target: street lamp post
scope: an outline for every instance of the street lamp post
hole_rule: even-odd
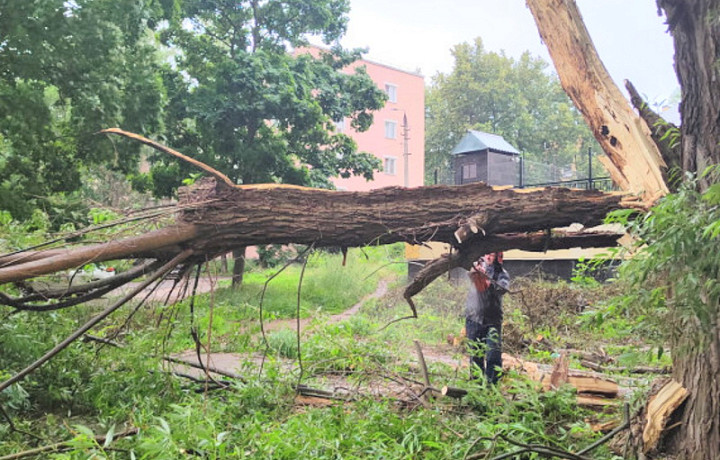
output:
[[[402,109],[394,108],[390,108],[391,111],[403,112],[402,128],[403,128],[402,136],[403,134],[403,146],[404,168],[404,186],[409,188],[409,158],[410,154],[409,149],[409,139],[410,141],[409,132],[409,126],[406,111]]]
[[[408,123],[407,116],[405,112],[403,112],[403,146],[404,168],[404,186],[409,187],[409,129]]]

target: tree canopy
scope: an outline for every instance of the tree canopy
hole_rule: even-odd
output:
[[[130,176],[137,190],[153,190],[157,196],[168,196],[191,171],[168,158],[149,157],[153,166],[150,174],[138,174],[140,145],[130,142],[112,142],[94,133],[114,125],[162,139],[224,172],[237,183],[280,182],[328,187],[332,176],[358,174],[370,179],[380,163],[371,155],[359,153],[352,138],[334,131],[334,120],[350,117],[355,128],[361,131],[372,125],[372,111],[382,107],[385,98],[361,67],[351,74],[339,72],[360,57],[360,50],[347,51],[335,46],[315,58],[297,52],[311,35],[321,36],[330,45],[346,31],[348,1],[303,1],[164,0],[117,2],[106,0],[0,0],[0,185],[0,207],[19,219],[29,218],[34,208],[57,213],[53,207],[83,186],[83,175],[97,164]]]
[[[190,0],[178,3],[178,8],[161,36],[164,44],[176,50],[176,69],[166,71],[165,82],[169,97],[166,115],[167,137],[170,144],[221,171],[237,183],[279,182],[326,187],[330,186],[329,178],[335,176],[362,175],[369,179],[380,164],[372,155],[358,152],[354,141],[345,134],[334,132],[334,121],[350,116],[354,128],[364,131],[372,124],[372,112],[384,104],[384,96],[361,67],[352,74],[339,72],[361,56],[359,51],[345,51],[338,47],[322,52],[319,58],[297,52],[297,48],[306,45],[307,35],[321,35],[327,43],[335,42],[346,30],[348,1],[279,1],[271,2],[215,0]],[[151,174],[156,193],[166,193],[190,171],[172,160],[157,157]]]
[[[104,138],[92,134],[102,128],[117,125],[155,135],[161,128],[161,108],[164,101],[164,90],[158,71],[157,47],[151,30],[163,16],[165,11],[158,1],[133,0],[124,2],[105,0],[0,0],[0,146],[0,209],[8,210],[17,218],[26,218],[35,207],[47,208],[50,195],[75,191],[81,186],[81,171],[90,165],[102,163],[122,172],[132,171],[137,163],[139,146],[130,144],[113,146]]]
[[[486,51],[481,39],[477,38],[473,44],[463,43],[455,46],[452,52],[455,59],[454,69],[448,74],[439,73],[435,76],[427,93],[426,170],[427,177],[434,175],[436,168],[444,177],[449,169],[450,152],[469,128],[499,134],[532,160],[565,165],[572,163],[578,153],[591,146],[599,152],[592,135],[553,74],[548,72],[548,64],[540,58],[534,58],[527,51],[517,60],[500,53]]]

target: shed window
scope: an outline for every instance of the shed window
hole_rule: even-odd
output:
[[[462,165],[462,178],[465,179],[473,179],[477,178],[477,165],[473,163],[473,164]]]

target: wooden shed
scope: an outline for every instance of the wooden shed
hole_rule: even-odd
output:
[[[499,135],[474,130],[470,130],[466,134],[452,151],[454,168],[455,185],[459,185],[481,181],[491,185],[518,185],[520,165],[520,152]]]

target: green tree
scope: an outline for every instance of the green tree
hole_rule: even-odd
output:
[[[344,0],[292,0],[271,2],[226,0],[186,0],[178,3],[178,10],[162,34],[163,43],[177,51],[177,69],[166,73],[166,85],[170,98],[167,114],[168,143],[199,160],[219,170],[239,184],[278,182],[331,188],[330,177],[360,175],[370,179],[381,164],[371,154],[358,152],[355,142],[348,136],[334,131],[334,121],[349,117],[354,128],[362,132],[372,125],[372,111],[382,107],[386,98],[361,67],[351,74],[340,72],[360,57],[359,51],[345,51],[336,46],[317,57],[293,51],[307,44],[307,35],[320,35],[327,44],[337,41],[346,29],[348,2]],[[156,162],[151,172],[156,193],[168,193],[189,171],[171,159],[155,157]]]
[[[469,129],[474,129],[499,134],[532,160],[561,165],[571,164],[579,152],[590,146],[599,151],[589,130],[554,76],[547,72],[548,64],[540,58],[534,58],[527,52],[516,60],[504,54],[486,51],[479,37],[473,44],[464,43],[454,47],[455,67],[449,74],[439,73],[434,77],[426,96],[427,115],[426,132],[426,181],[431,181],[436,169],[446,181],[451,179],[450,152]]]
[[[345,134],[334,132],[334,121],[351,116],[353,127],[361,131],[368,129],[372,122],[372,111],[383,107],[384,95],[361,68],[351,75],[339,71],[360,57],[358,51],[347,52],[337,46],[315,58],[308,54],[292,53],[293,49],[307,44],[306,35],[321,35],[327,43],[335,42],[346,29],[348,2],[332,0],[300,0],[267,2],[226,0],[187,0],[179,3],[180,9],[162,35],[164,43],[177,50],[177,71],[166,73],[166,84],[170,98],[167,114],[168,142],[192,156],[218,169],[239,184],[274,182],[330,187],[329,177],[337,176],[362,175],[369,179],[380,164],[370,154],[357,152],[355,142]],[[167,168],[183,168],[166,159],[160,159],[153,169],[153,175]]]
[[[156,134],[161,128],[161,107],[164,97],[162,81],[158,72],[157,46],[151,30],[165,12],[158,1],[132,0],[121,2],[110,0],[0,0],[0,209],[8,210],[17,218],[26,218],[38,207],[46,209],[52,206],[49,200],[51,195],[73,192],[81,186],[81,172],[90,164],[107,164],[122,172],[132,171],[137,163],[139,147],[131,144],[114,146],[102,137],[93,135],[98,129],[121,124],[126,129]]]

